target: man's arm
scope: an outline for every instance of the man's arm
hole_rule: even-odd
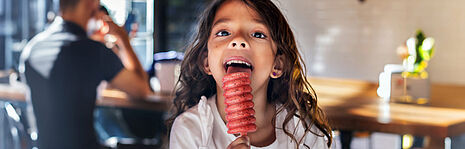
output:
[[[148,77],[137,57],[133,50],[132,46],[130,45],[129,38],[125,30],[114,23],[110,20],[105,21],[109,26],[109,33],[113,35],[117,38],[116,44],[120,47],[120,52],[119,54],[125,68],[120,71],[112,80],[110,84],[116,88],[123,90],[131,96],[137,99],[141,99],[145,98],[148,94],[153,93],[150,88],[148,82]]]
[[[149,94],[153,93],[149,87],[148,82],[144,79],[141,78],[140,75],[133,71],[124,68],[114,77],[110,83],[112,86],[125,92],[134,99],[142,99],[146,98]]]

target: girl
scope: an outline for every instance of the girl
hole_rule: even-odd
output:
[[[178,89],[174,101],[175,114],[167,121],[170,128],[170,148],[278,148],[282,149],[289,148],[327,148],[331,145],[332,137],[331,130],[322,111],[317,105],[316,95],[305,77],[304,65],[298,51],[293,34],[283,15],[275,5],[269,0],[215,0],[206,10],[200,20],[197,34],[193,42],[186,52],[185,58],[182,63]],[[247,136],[239,137],[227,133],[225,114],[225,108],[222,85],[222,79],[226,73],[226,62],[233,60],[250,64],[251,76],[251,82],[257,130]]]

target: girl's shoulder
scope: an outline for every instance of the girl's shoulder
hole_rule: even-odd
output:
[[[211,113],[211,109],[207,102],[206,97],[202,96],[198,104],[190,108],[178,116],[176,118],[172,126],[170,134],[170,145],[178,146],[176,148],[186,148],[199,147],[206,143],[203,140],[207,140],[208,134],[211,134],[210,129],[211,125],[213,122],[213,117]]]
[[[294,114],[294,115],[286,125],[285,127],[286,131],[287,131],[292,134],[294,138],[298,141],[299,147],[300,148],[306,148],[311,147],[309,148],[325,149],[329,147],[325,144],[327,144],[328,140],[325,136],[323,132],[319,130],[317,126],[313,124],[311,125],[310,132],[305,133],[305,129],[306,129],[297,113]],[[278,104],[276,107],[278,111],[282,111],[277,114],[276,121],[277,119],[276,125],[277,131],[281,131],[284,129],[279,129],[277,128],[282,128],[282,125],[285,121],[288,111],[284,109],[285,110],[278,110],[279,108],[280,109],[282,105]],[[294,142],[292,138],[286,135],[286,137],[288,141],[288,145],[290,145],[290,148],[295,148],[296,142]],[[284,132],[280,133],[284,135]]]
[[[301,141],[300,146],[306,148],[303,146],[306,146],[312,148],[328,148],[327,144],[328,140],[328,139],[324,134],[316,125],[312,124],[312,125],[309,132],[305,133],[305,128],[303,125],[303,124],[298,116],[294,116],[293,121],[294,121],[295,129],[295,136],[297,140],[298,140],[302,139],[302,143]]]
[[[186,127],[191,129],[195,128],[199,128],[204,125],[207,121],[211,114],[211,109],[209,105],[207,104],[207,100],[205,96],[202,96],[201,99],[198,104],[190,108],[178,116],[176,118],[173,124],[173,129],[176,128]]]

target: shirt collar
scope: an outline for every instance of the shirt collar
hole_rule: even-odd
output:
[[[65,32],[69,32],[79,37],[87,37],[87,34],[85,30],[77,24],[73,22],[64,20],[60,17],[56,17],[54,21],[50,27],[54,26],[55,29],[51,29],[53,30],[57,29],[62,31]],[[56,24],[57,26],[53,25]]]
[[[66,21],[63,22],[64,30],[65,31],[67,31],[72,33],[78,36],[83,37],[87,37],[87,33],[86,32],[83,28],[76,24],[72,22],[64,20]]]

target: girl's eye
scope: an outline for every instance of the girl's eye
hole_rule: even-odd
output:
[[[219,31],[219,32],[215,34],[218,36],[227,36],[231,34],[232,33],[230,33],[226,31]]]
[[[262,38],[263,39],[267,37],[265,34],[258,32],[254,32],[256,33],[252,33],[252,36],[256,38]]]

